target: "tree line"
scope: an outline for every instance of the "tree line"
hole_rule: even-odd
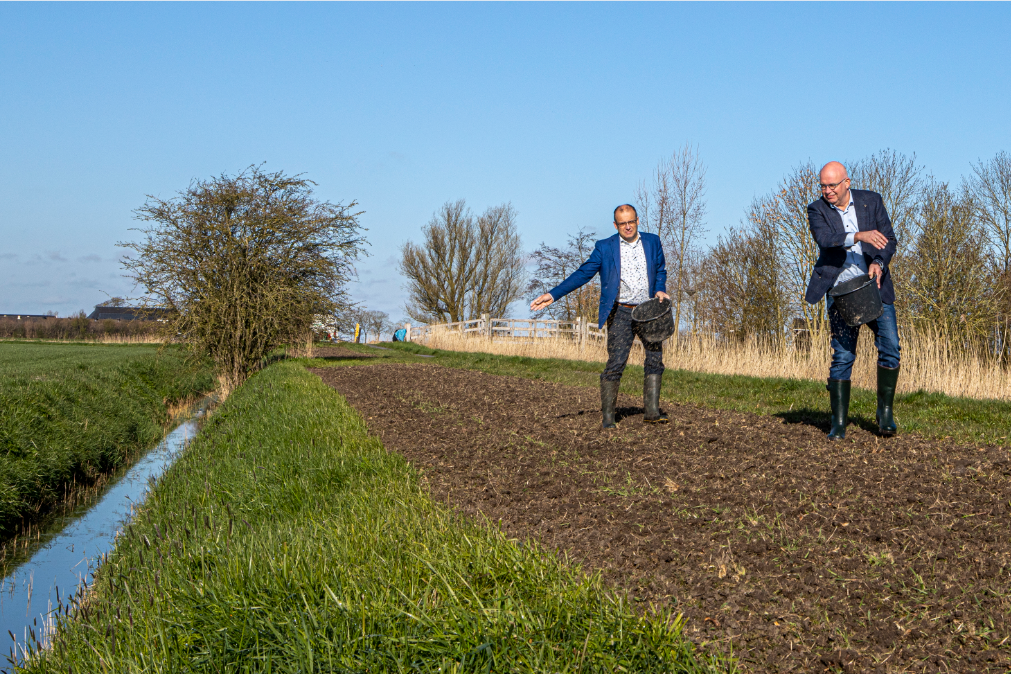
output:
[[[777,185],[751,203],[740,223],[719,233],[714,244],[706,246],[707,169],[698,149],[687,144],[659,163],[634,192],[642,230],[659,234],[664,246],[676,322],[682,332],[704,332],[730,341],[756,337],[773,345],[789,346],[799,334],[824,334],[827,329],[824,301],[810,306],[802,299],[818,252],[808,227],[807,206],[820,197],[818,167],[809,160],[791,168]],[[1004,152],[975,163],[956,184],[938,180],[912,156],[888,149],[846,163],[853,187],[881,193],[899,242],[890,267],[897,290],[896,306],[900,324],[930,330],[953,346],[978,347],[1007,360],[1011,325],[1011,156]],[[509,203],[493,207],[476,217],[462,200],[444,204],[423,229],[424,241],[403,246],[399,270],[407,281],[409,318],[421,322],[452,322],[477,318],[483,313],[507,317],[510,303],[538,296],[560,282],[589,257],[595,240],[594,232],[578,228],[560,248],[543,244],[524,254],[516,227],[516,212]],[[536,315],[565,320],[596,318],[600,284],[594,281]]]

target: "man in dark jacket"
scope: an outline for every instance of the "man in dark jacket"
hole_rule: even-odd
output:
[[[875,280],[880,291],[884,311],[879,318],[867,324],[874,333],[878,352],[877,385],[877,421],[882,435],[891,436],[897,432],[892,410],[894,395],[899,371],[900,350],[894,305],[895,293],[888,266],[896,248],[896,239],[881,196],[871,191],[850,189],[850,181],[845,168],[840,162],[830,162],[823,167],[819,175],[822,198],[809,205],[807,211],[810,230],[820,250],[805,296],[807,303],[816,304],[834,286],[866,273]],[[830,394],[832,413],[832,428],[828,435],[830,439],[844,439],[850,395],[850,381],[860,327],[848,327],[828,296],[827,307],[831,330],[833,355],[827,387]]]
[[[639,335],[645,349],[644,420],[653,423],[666,423],[670,420],[659,408],[659,396],[663,371],[662,344],[650,342],[642,338],[638,323],[631,318],[632,308],[654,297],[667,301],[665,260],[660,239],[656,234],[638,232],[637,213],[632,205],[624,204],[614,210],[614,224],[618,234],[596,242],[590,258],[560,284],[531,302],[531,310],[540,310],[586,283],[599,273],[601,278],[601,291],[598,315],[598,327],[607,323],[607,340],[608,360],[601,378],[601,394],[603,429],[615,428],[615,408],[620,380],[635,336]]]

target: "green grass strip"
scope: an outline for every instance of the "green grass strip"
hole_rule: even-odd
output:
[[[829,398],[824,383],[806,380],[710,374],[676,369],[677,364],[668,362],[663,378],[662,399],[705,407],[776,416],[789,422],[821,425],[828,429],[830,414]],[[957,397],[920,391],[895,396],[895,414],[901,433],[916,433],[926,438],[952,438],[964,442],[1008,445],[1011,402]],[[432,350],[416,344],[393,343],[382,346],[393,349],[394,353],[353,345],[341,345],[392,361],[423,362],[496,374],[517,376],[579,386],[598,387],[603,363]],[[853,388],[849,413],[849,421],[871,431],[877,431],[875,391]],[[628,365],[622,380],[621,391],[630,395],[642,396],[643,367]],[[316,360],[313,366],[324,366],[336,362]],[[364,361],[345,361],[349,365],[361,365]],[[431,354],[434,358],[419,358],[418,354]]]
[[[344,399],[294,362],[273,365],[246,382],[210,419],[196,440],[156,487],[137,519],[102,568],[89,607],[63,623],[54,644],[25,669],[29,672],[705,672],[731,670],[727,663],[702,657],[682,635],[680,619],[664,610],[640,616],[594,577],[535,547],[506,539],[500,531],[467,520],[428,498],[412,468],[399,455],[388,453]]]
[[[211,390],[215,383],[208,365],[189,366],[178,349],[159,350],[156,346],[127,346],[0,342],[0,539],[13,532],[23,519],[33,519],[61,498],[70,482],[84,483],[123,464],[132,455],[155,444],[163,436],[163,426],[168,420],[165,402],[180,400]]]

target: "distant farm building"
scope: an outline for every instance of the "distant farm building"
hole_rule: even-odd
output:
[[[108,319],[134,321],[134,320],[145,321],[164,321],[170,310],[159,308],[125,307],[104,306],[98,305],[94,310],[87,318],[95,320],[104,320]]]
[[[41,319],[45,319],[54,318],[54,316],[48,315],[17,314],[5,313],[0,314],[0,319],[22,320]]]

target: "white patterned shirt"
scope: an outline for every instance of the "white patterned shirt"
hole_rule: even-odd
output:
[[[841,216],[844,228],[847,233],[844,244],[847,249],[845,265],[842,271],[836,279],[834,286],[869,272],[863,254],[861,242],[855,242],[855,234],[859,232],[855,203],[852,192],[850,192],[848,206],[844,209],[839,209],[836,205],[831,205]]]
[[[633,242],[628,242],[619,235],[620,258],[620,289],[618,302],[622,304],[640,304],[649,300],[649,292],[646,259],[641,236],[637,235]]]

